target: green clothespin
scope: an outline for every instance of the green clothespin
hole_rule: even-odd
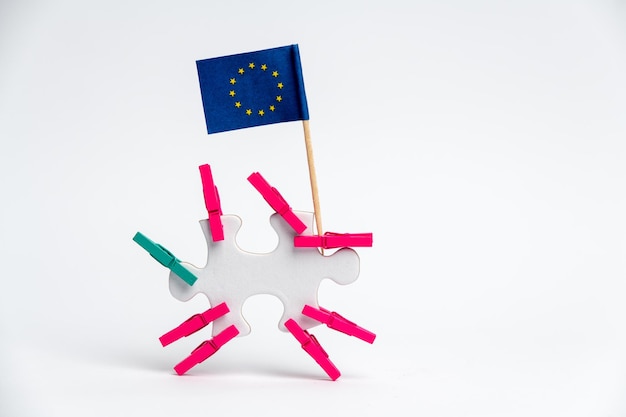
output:
[[[170,251],[161,245],[154,242],[138,231],[132,239],[143,248],[156,260],[162,265],[168,268],[189,285],[192,286],[198,278],[195,275],[181,264],[179,259],[174,256]]]

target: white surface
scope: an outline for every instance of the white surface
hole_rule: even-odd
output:
[[[224,415],[398,415],[402,413],[425,416],[623,416],[626,412],[625,256],[626,208],[626,6],[623,1],[401,1],[219,2],[7,1],[0,3],[0,188],[3,197],[0,224],[0,255],[4,269],[0,299],[0,416]],[[281,304],[274,298],[257,296],[243,306],[254,330],[247,338],[238,338],[187,377],[176,377],[170,368],[205,336],[163,349],[156,338],[206,305],[178,302],[169,295],[166,273],[131,240],[136,231],[158,231],[158,240],[182,258],[198,265],[204,261],[204,243],[196,222],[206,216],[197,166],[211,163],[225,211],[243,217],[240,245],[251,252],[269,251],[277,242],[267,222],[270,209],[245,179],[253,171],[272,179],[294,208],[312,211],[302,131],[298,122],[209,136],[205,132],[195,59],[299,43],[309,104],[324,231],[374,233],[374,248],[360,251],[360,280],[346,287],[322,284],[319,304],[331,306],[379,335],[372,346],[322,328],[315,332],[343,376],[331,383],[289,335],[275,330]]]

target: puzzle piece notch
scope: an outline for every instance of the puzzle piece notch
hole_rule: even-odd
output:
[[[305,304],[318,308],[317,294],[322,280],[329,279],[341,285],[352,283],[359,277],[359,257],[353,249],[343,248],[328,256],[322,255],[317,248],[298,248],[293,246],[293,240],[296,232],[277,214],[272,214],[269,219],[278,236],[278,244],[273,251],[266,253],[254,253],[243,250],[237,245],[236,236],[242,223],[238,216],[226,215],[221,216],[224,229],[224,241],[214,242],[206,219],[199,221],[207,243],[207,261],[205,266],[200,268],[185,262],[181,263],[199,278],[193,287],[186,286],[175,273],[170,273],[170,292],[176,298],[185,302],[201,292],[207,297],[211,306],[226,303],[231,311],[213,322],[213,335],[218,334],[232,324],[240,331],[239,336],[244,336],[250,333],[250,327],[242,314],[242,306],[250,296],[258,294],[267,294],[276,296],[283,303],[284,311],[278,326],[281,331],[287,331],[284,323],[291,317],[305,330],[320,325],[320,322],[302,314],[302,308]],[[307,212],[294,212],[304,223],[309,225],[303,233],[311,235],[314,214]]]

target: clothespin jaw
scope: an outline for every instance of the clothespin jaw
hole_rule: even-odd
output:
[[[248,181],[256,188],[270,206],[285,219],[290,226],[299,234],[305,231],[307,227],[293,212],[289,205],[276,188],[272,187],[257,171],[248,177]]]
[[[168,268],[189,285],[193,285],[197,279],[195,275],[181,264],[179,259],[174,256],[170,251],[161,245],[153,241],[138,231],[132,239],[150,254],[150,255],[162,265]]]
[[[328,355],[324,350],[315,337],[315,336],[300,327],[295,320],[290,319],[285,322],[285,326],[301,345],[304,350],[316,361],[334,382],[341,374],[334,364],[330,360]]]
[[[203,342],[186,358],[174,367],[174,369],[178,375],[182,375],[194,366],[202,362],[207,359],[220,349],[225,344],[239,334],[239,332],[235,326],[231,325],[211,339]]]
[[[195,314],[175,328],[163,335],[159,339],[163,347],[164,347],[178,340],[183,337],[186,337],[200,330],[216,319],[225,315],[230,311],[226,303],[221,303],[215,307],[211,308],[200,314]]]
[[[217,187],[215,186],[211,170],[210,165],[207,164],[199,166],[202,183],[205,203],[208,213],[209,224],[213,241],[219,241],[224,240],[223,226],[220,217],[222,214],[221,204]]]
[[[371,344],[373,343],[376,337],[374,333],[359,326],[335,312],[332,312],[322,307],[317,308],[307,305],[305,305],[302,311],[302,314],[327,325],[330,328],[348,335],[356,337]]]
[[[326,249],[330,249],[344,247],[371,247],[373,243],[373,233],[356,233],[352,234],[348,233],[339,233],[327,232],[321,236],[317,235],[309,236],[294,236],[294,247],[318,247]]]

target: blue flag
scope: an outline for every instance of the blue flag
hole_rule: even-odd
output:
[[[208,134],[269,124],[309,119],[298,46],[292,45],[270,49],[201,60],[196,61]]]

